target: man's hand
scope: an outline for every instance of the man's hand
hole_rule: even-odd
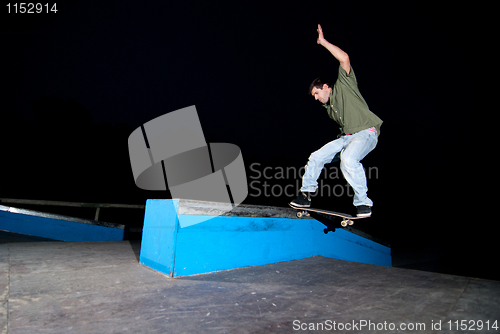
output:
[[[318,34],[317,43],[324,46],[325,48],[329,50],[332,55],[339,61],[341,66],[346,72],[348,75],[350,72],[350,62],[348,54],[346,53],[338,47],[328,42],[324,37],[321,25],[318,24],[318,29],[317,27]]]
[[[318,24],[317,32],[318,32],[317,44],[323,45],[323,42],[327,41],[324,38],[323,32],[320,24]]]

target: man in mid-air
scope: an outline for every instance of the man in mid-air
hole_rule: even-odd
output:
[[[325,107],[329,116],[339,124],[341,132],[336,140],[331,141],[310,155],[302,180],[301,192],[297,198],[290,203],[295,207],[311,207],[311,194],[317,190],[318,186],[317,180],[325,164],[329,163],[340,154],[340,165],[343,175],[354,191],[354,204],[356,208],[358,217],[365,217],[370,216],[373,203],[367,196],[367,182],[365,172],[360,161],[370,152],[374,149],[377,144],[382,120],[370,111],[364,99],[358,90],[357,81],[350,63],[348,54],[325,39],[320,25],[318,25],[318,36],[317,43],[325,47],[340,63],[337,81],[332,85],[327,79],[320,77],[311,82],[309,93]]]

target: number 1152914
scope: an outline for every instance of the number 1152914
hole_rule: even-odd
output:
[[[58,9],[56,3],[44,3],[46,4],[40,3],[10,3],[6,5],[8,9],[8,14],[29,14],[44,13],[48,14],[53,13],[57,13]]]
[[[492,321],[488,320],[489,321],[475,320],[465,320],[457,321],[459,320],[453,321],[451,320],[447,322],[450,331],[467,331],[465,330],[471,331],[488,331],[493,330],[497,331],[499,328],[498,321],[496,320]]]

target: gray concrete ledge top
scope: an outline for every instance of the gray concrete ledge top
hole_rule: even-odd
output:
[[[58,220],[69,221],[73,222],[86,224],[99,226],[120,229],[125,229],[125,225],[118,224],[114,223],[110,223],[92,220],[81,219],[79,218],[62,215],[46,213],[33,210],[16,208],[0,205],[0,211],[3,211],[23,215],[53,219]]]
[[[179,214],[194,215],[221,216],[261,217],[272,218],[296,218],[296,210],[289,208],[284,208],[267,206],[263,206],[243,204],[234,207],[229,203],[216,202],[200,201],[184,199],[179,199]]]

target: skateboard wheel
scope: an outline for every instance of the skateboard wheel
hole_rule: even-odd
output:
[[[349,225],[353,225],[355,223],[351,220],[349,220],[348,223]]]
[[[342,228],[343,227],[346,227],[347,225],[347,221],[345,220],[344,219],[341,223]]]
[[[302,216],[302,211],[301,213],[300,211],[296,213],[296,216],[299,218],[303,217]]]

